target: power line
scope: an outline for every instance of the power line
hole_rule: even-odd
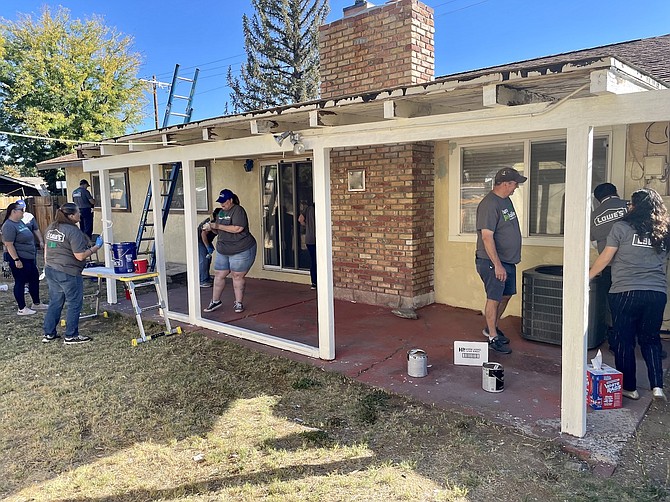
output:
[[[435,15],[435,18],[444,16],[445,15],[460,11],[488,2],[490,0],[482,0],[482,1],[459,8],[448,11]]]
[[[20,137],[45,141],[68,143],[69,144],[82,144],[82,143],[98,145],[104,145],[129,146],[137,143],[127,142],[99,141],[92,140],[78,139],[52,138],[54,137],[31,135],[0,130],[0,135]],[[149,145],[163,145],[163,142],[142,142],[142,144]]]

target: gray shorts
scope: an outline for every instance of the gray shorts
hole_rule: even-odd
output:
[[[495,268],[491,260],[486,259],[476,258],[476,269],[484,284],[487,298],[494,301],[500,302],[504,296],[511,296],[517,293],[516,282],[516,265],[502,262],[507,274],[507,278],[504,282],[497,279],[495,275]]]
[[[233,255],[224,255],[217,252],[214,263],[214,270],[219,271],[248,272],[252,266],[255,260],[257,247],[255,243],[252,247],[247,250],[241,252]]]

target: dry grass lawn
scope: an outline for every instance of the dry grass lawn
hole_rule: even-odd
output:
[[[214,341],[196,332],[160,338],[133,348],[128,341],[138,333],[134,320],[115,315],[82,322],[81,330],[95,339],[82,347],[41,343],[41,315],[17,317],[11,292],[0,292],[0,320],[4,325],[0,348],[0,498],[15,501],[137,501],[160,500],[201,501],[229,500],[316,501],[371,501],[610,500],[614,501],[663,500],[668,498],[668,429],[654,428],[630,443],[622,466],[610,480],[594,476],[589,465],[563,452],[555,443],[522,435],[478,419],[429,407],[299,363],[253,351],[231,342]],[[655,406],[646,421],[668,422],[667,407]],[[649,445],[663,449],[651,460]]]

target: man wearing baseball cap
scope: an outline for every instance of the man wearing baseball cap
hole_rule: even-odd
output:
[[[90,185],[86,179],[82,179],[80,182],[79,188],[75,189],[72,194],[74,203],[78,206],[80,215],[80,228],[84,234],[86,234],[90,240],[92,239],[93,227],[93,213],[92,211],[95,204],[95,201],[88,189]]]
[[[528,179],[514,169],[508,167],[500,170],[495,175],[493,188],[480,202],[477,209],[476,226],[477,230],[476,263],[477,271],[483,281],[487,297],[484,311],[487,327],[482,331],[489,341],[489,348],[508,355],[512,351],[509,347],[509,340],[497,326],[502,315],[512,295],[516,294],[516,265],[521,259],[521,234],[517,215],[510,197],[519,185]]]

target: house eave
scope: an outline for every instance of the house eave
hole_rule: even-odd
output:
[[[293,104],[268,109],[210,118],[154,130],[129,134],[97,143],[81,144],[78,148],[83,157],[92,158],[202,143],[252,137],[263,134],[275,134],[287,131],[306,132],[311,129],[347,125],[370,124],[414,117],[444,115],[482,110],[492,106],[513,106],[521,104],[557,102],[567,97],[580,98],[609,93],[623,93],[667,89],[668,85],[614,57],[584,59],[549,65],[530,67],[522,70],[448,76],[423,84],[382,89],[359,94]]]

